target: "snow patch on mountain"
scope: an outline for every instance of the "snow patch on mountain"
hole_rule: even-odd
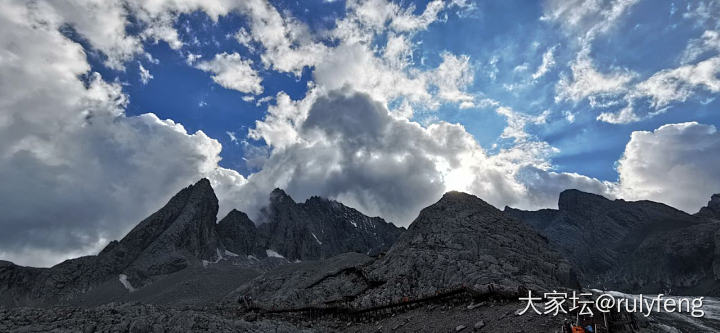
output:
[[[137,290],[131,285],[131,284],[128,280],[128,279],[127,275],[123,274],[119,274],[119,280],[122,285],[130,292],[133,292]]]
[[[266,254],[268,257],[272,257],[285,259],[286,258],[277,252],[273,250],[269,249],[266,250]]]

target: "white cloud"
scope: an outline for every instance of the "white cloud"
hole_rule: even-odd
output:
[[[346,89],[326,94],[314,90],[304,100],[292,101],[285,95],[278,95],[278,105],[270,109],[268,116],[249,132],[253,139],[262,139],[272,146],[272,151],[260,171],[250,176],[237,203],[252,213],[262,203],[256,200],[276,186],[284,188],[299,201],[316,194],[337,199],[371,215],[379,215],[406,226],[420,209],[440,197],[447,190],[458,190],[471,192],[500,207],[507,204],[527,208],[553,206],[561,189],[522,182],[531,166],[538,177],[564,177],[568,186],[587,189],[607,188],[606,184],[590,178],[569,174],[554,173],[550,175],[548,157],[557,151],[546,143],[533,141],[522,131],[526,123],[544,123],[547,113],[534,117],[512,112],[503,113],[509,118],[509,135],[517,139],[517,144],[494,155],[488,155],[462,126],[436,120],[423,126],[405,119],[393,117],[384,105],[365,94]]]
[[[696,60],[703,55],[710,52],[720,53],[720,32],[712,30],[705,30],[700,38],[691,39],[683,52],[681,56],[681,62],[684,64],[690,63]]]
[[[238,140],[236,136],[236,133],[232,131],[226,131],[226,133],[232,142],[236,144],[236,145],[239,144]]]
[[[662,202],[691,213],[695,212],[709,200],[710,195],[720,190],[720,176],[717,171],[717,167],[720,163],[720,136],[715,126],[690,122],[664,125],[653,131],[634,131],[622,157],[618,163],[619,182],[622,196],[627,199],[647,199]]]
[[[0,50],[0,154],[0,178],[5,179],[0,189],[0,209],[5,214],[0,224],[0,257],[23,264],[51,264],[68,257],[95,252],[109,240],[119,238],[139,221],[164,204],[172,194],[203,176],[223,175],[226,180],[241,183],[245,180],[236,172],[218,168],[220,144],[201,132],[187,133],[183,126],[170,120],[161,120],[151,113],[129,118],[123,113],[128,98],[122,94],[120,83],[108,83],[96,73],[91,73],[82,47],[64,37],[58,30],[61,20],[54,20],[55,10],[39,2],[30,6],[25,3],[5,2],[0,13],[0,45],[14,45]],[[86,84],[78,78],[83,74],[90,74]]]
[[[414,7],[410,6],[401,11],[393,17],[390,25],[394,30],[402,32],[408,31],[425,30],[429,25],[437,20],[439,12],[445,7],[445,2],[442,0],[434,0],[426,5],[426,7],[422,14],[418,16],[413,15]]]
[[[529,138],[529,134],[525,131],[525,127],[529,124],[544,124],[550,112],[547,110],[536,116],[531,116],[517,112],[508,107],[502,106],[496,109],[497,113],[507,118],[507,124],[500,137],[512,139],[517,143],[525,141]]]
[[[465,55],[460,56],[456,56],[448,52],[443,52],[441,56],[443,60],[441,64],[430,74],[430,81],[432,85],[438,88],[437,96],[441,99],[448,101],[467,103],[466,107],[472,106],[473,97],[466,92],[467,87],[473,82],[474,76],[474,70],[470,64],[470,57]]]
[[[380,57],[376,57],[373,51],[369,49],[367,45],[357,44],[343,44],[331,50],[323,62],[317,65],[313,73],[315,81],[319,86],[329,90],[339,89],[345,86],[371,94],[375,98],[387,102],[397,98],[407,98],[413,102],[430,102],[430,94],[427,90],[427,79],[421,75],[415,75],[407,71],[404,63],[393,61],[387,61]]]
[[[583,46],[587,46],[598,35],[603,34],[614,28],[620,18],[629,11],[631,7],[640,0],[549,0],[544,3],[544,14],[540,19],[546,21],[552,21],[558,23],[569,33],[580,37],[580,42]]]
[[[642,120],[639,116],[634,113],[631,101],[627,106],[616,112],[602,112],[599,116],[598,114],[597,120],[612,124],[625,124]]]
[[[565,110],[567,111],[563,111],[563,113],[562,113],[565,118],[569,123],[573,123],[575,120],[575,115],[573,112],[569,111]]]
[[[704,91],[712,93],[720,92],[720,55],[692,64],[683,65],[672,69],[665,69],[657,72],[647,79],[628,88],[624,97],[627,105],[618,111],[614,112],[603,112],[598,116],[598,120],[616,124],[624,124],[634,122],[654,116],[667,110],[673,103],[684,102],[699,92]],[[652,111],[645,114],[639,114],[636,105],[645,98],[649,98],[649,105]]]
[[[627,91],[627,86],[636,75],[630,71],[621,69],[612,70],[608,73],[601,73],[595,67],[589,55],[589,49],[580,52],[571,66],[572,76],[562,75],[556,86],[556,101],[569,100],[578,102],[588,97],[595,96],[613,96],[620,95]]]
[[[198,59],[202,58],[202,55],[198,54],[194,54],[189,52],[188,53],[186,57],[186,64],[190,66],[192,66]]]
[[[651,105],[656,109],[662,108],[675,101],[684,101],[693,94],[698,88],[706,90],[713,93],[720,92],[720,78],[717,77],[720,73],[720,57],[714,57],[697,63],[682,66],[672,69],[659,71],[646,80],[636,85],[635,95],[651,97]]]
[[[150,80],[154,78],[154,77],[142,64],[138,62],[138,67],[140,76],[140,80],[143,85],[146,85]]]
[[[687,7],[688,11],[682,14],[685,19],[694,20],[697,27],[707,27],[713,29],[720,29],[720,22],[718,22],[717,18],[720,13],[720,2],[713,0],[703,1],[688,2]]]
[[[554,56],[554,52],[557,46],[555,46],[550,48],[544,53],[542,58],[542,62],[538,68],[537,68],[536,72],[532,74],[532,79],[537,80],[548,72],[555,64]]]
[[[664,112],[675,102],[683,102],[700,91],[707,91],[713,93],[720,91],[720,82],[718,78],[720,59],[717,55],[720,49],[717,29],[720,23],[708,19],[720,8],[717,3],[699,3],[683,16],[696,20],[697,25],[707,27],[700,38],[690,40],[684,52],[680,57],[681,66],[661,70],[637,83],[638,74],[623,68],[612,68],[604,73],[597,70],[590,53],[594,38],[611,30],[636,1],[630,0],[603,1],[599,0],[585,1],[576,1],[550,1],[546,3],[545,14],[542,19],[559,23],[571,36],[578,36],[580,50],[571,66],[571,75],[561,74],[561,78],[556,85],[556,102],[567,100],[578,102],[587,98],[592,108],[608,108],[625,104],[621,109],[602,112],[596,120],[616,124],[624,124],[639,121]],[[644,105],[644,99],[649,99],[649,111],[641,111],[637,108]],[[696,61],[708,55],[714,55],[701,61]]]
[[[228,89],[231,89],[246,93],[259,94],[263,93],[262,79],[258,74],[251,66],[254,63],[248,59],[244,59],[237,53],[233,53],[229,54],[224,52],[220,54],[216,54],[212,60],[200,62],[195,67],[204,71],[213,73],[212,78],[216,83]]]
[[[262,47],[261,59],[265,67],[279,71],[293,73],[299,76],[304,66],[313,66],[318,63],[326,51],[326,47],[321,43],[315,42],[307,27],[290,16],[283,17],[271,4],[263,0],[249,0],[238,3],[240,12],[249,18],[249,30],[241,29],[236,36],[239,42],[248,47],[251,41],[259,43]]]

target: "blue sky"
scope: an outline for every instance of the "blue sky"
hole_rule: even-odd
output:
[[[413,36],[412,67],[432,68],[441,62],[440,54],[444,51],[470,56],[475,78],[466,91],[483,95],[528,115],[538,115],[547,110],[551,112],[546,125],[527,127],[528,133],[560,150],[550,158],[556,170],[580,173],[603,180],[615,181],[618,177],[614,163],[621,157],[631,133],[640,130],[652,130],[664,124],[694,121],[717,125],[718,115],[713,111],[720,102],[714,99],[714,94],[701,92],[683,103],[674,103],[661,115],[628,124],[608,124],[597,120],[598,110],[591,107],[587,99],[576,102],[555,102],[556,86],[560,73],[568,73],[579,44],[557,23],[543,20],[544,10],[542,2],[513,1],[493,2],[473,2],[473,7],[462,11],[449,11],[439,20]],[[247,27],[247,19],[233,12],[215,22],[202,11],[180,16],[174,25],[186,46],[174,51],[165,42],[145,41],[144,48],[158,63],[140,59],[130,61],[124,72],[103,67],[103,54],[88,57],[94,70],[100,72],[106,80],[120,80],[130,100],[126,113],[134,115],[150,112],[180,122],[191,132],[201,130],[223,143],[221,166],[234,169],[246,176],[253,171],[243,160],[246,149],[232,141],[227,132],[235,133],[236,138],[244,139],[248,129],[264,117],[266,106],[244,101],[245,93],[225,88],[214,83],[208,74],[186,64],[187,53],[200,54],[204,60],[223,52],[236,52],[257,63],[261,59],[230,36],[243,27]],[[707,27],[683,16],[694,8],[686,2],[661,1],[641,1],[631,7],[608,33],[595,39],[590,54],[597,68],[622,68],[635,72],[639,78],[648,77],[660,70],[679,66],[688,41],[701,35]],[[506,124],[505,119],[488,108],[462,110],[456,105],[446,104],[437,109],[421,112],[414,119],[422,122],[426,117],[461,124],[487,149],[503,141],[498,139]],[[344,17],[345,2],[308,1],[296,2],[272,1],[279,11],[287,11],[317,34],[335,28],[335,20]],[[301,99],[307,91],[307,82],[312,80],[312,69],[306,67],[300,76],[260,68],[264,91],[255,98],[272,97],[282,90],[295,99]],[[555,65],[538,81],[528,84],[531,74],[542,62],[542,54],[554,46]],[[138,66],[133,63],[140,62],[154,77],[146,84],[141,83]],[[421,14],[427,2],[414,1],[414,14]],[[575,117],[574,122],[568,122],[562,112],[571,112]],[[373,43],[380,48],[384,40],[381,35]],[[262,142],[248,140],[248,144],[262,146]],[[512,91],[508,85],[524,85]]]
[[[575,188],[612,198],[656,200],[694,214],[720,187],[720,135],[717,131],[720,83],[720,1],[580,0],[509,1],[440,0],[426,1],[354,0],[269,1],[265,0],[192,0],[32,1],[13,0],[0,3],[0,178],[6,180],[0,191],[0,210],[7,216],[0,224],[0,257],[24,264],[50,265],[66,258],[95,252],[161,206],[180,189],[206,176],[211,182],[219,199],[219,217],[236,208],[262,223],[258,213],[274,187],[284,188],[298,202],[315,195],[331,198],[364,212],[407,227],[421,210],[452,189],[471,193],[500,208],[506,205],[524,209],[555,208],[560,191]]]

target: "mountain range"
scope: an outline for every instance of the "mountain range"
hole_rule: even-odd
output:
[[[199,306],[204,308],[215,305],[221,309],[240,309],[244,328],[248,313],[275,311],[295,312],[309,308],[355,311],[411,301],[415,303],[457,294],[494,295],[492,299],[516,299],[526,291],[577,290],[583,288],[650,293],[720,296],[720,195],[713,195],[707,206],[692,215],[657,202],[613,200],[574,189],[561,192],[557,209],[526,211],[506,207],[501,211],[474,195],[449,191],[439,201],[422,210],[407,230],[377,217],[369,217],[338,202],[314,196],[300,204],[280,189],[273,190],[257,221],[235,209],[217,222],[218,202],[208,179],[203,179],[177,193],[166,205],[137,225],[122,240],[110,242],[99,254],[71,259],[50,268],[24,267],[0,260],[0,308],[16,309],[64,306],[99,309],[108,304],[152,304],[164,306]],[[493,321],[482,324],[500,330],[511,329],[513,324]],[[556,325],[558,318],[534,318],[538,325]],[[485,308],[483,313],[492,314],[508,304],[499,303],[497,309]],[[268,326],[256,326],[262,332]]]

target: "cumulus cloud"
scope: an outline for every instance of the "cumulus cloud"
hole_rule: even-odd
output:
[[[191,134],[173,120],[162,120],[150,113],[130,118],[123,113],[127,98],[121,91],[120,83],[107,83],[99,74],[91,72],[82,47],[68,39],[59,32],[61,21],[53,19],[57,13],[53,8],[40,3],[11,3],[3,3],[0,13],[0,45],[14,47],[3,47],[0,65],[0,155],[0,176],[4,181],[0,191],[0,209],[3,213],[0,237],[0,257],[23,264],[49,265],[73,255],[92,253],[112,239],[119,238],[140,220],[159,207],[176,191],[203,176],[221,173],[235,175],[234,181],[242,183],[243,179],[234,171],[218,169],[220,144],[200,131]],[[89,78],[84,82],[80,78],[83,74]]]
[[[600,181],[572,174],[549,174],[548,156],[555,150],[546,143],[533,141],[526,134],[518,144],[490,156],[461,125],[437,121],[425,127],[406,119],[393,117],[385,105],[367,94],[346,88],[325,93],[314,90],[304,100],[294,101],[285,96],[279,96],[277,105],[269,110],[268,116],[257,124],[250,134],[254,139],[264,139],[273,149],[260,171],[248,177],[248,182],[239,193],[238,205],[250,212],[257,211],[256,206],[265,204],[265,195],[274,187],[284,188],[297,199],[302,200],[312,195],[321,195],[337,199],[370,215],[379,215],[401,225],[408,225],[421,208],[436,200],[447,190],[459,190],[474,193],[497,206],[510,205],[527,208],[554,206],[559,189],[522,182],[525,169],[532,166],[538,177],[564,178],[568,186],[593,190],[606,187]],[[507,112],[507,117],[513,117],[513,129],[520,132],[525,123],[544,121],[543,116],[533,117]]]
[[[228,89],[236,90],[244,93],[259,94],[263,93],[262,79],[252,67],[253,62],[248,59],[244,59],[237,53],[228,54],[224,52],[216,55],[212,60],[200,62],[194,67],[207,72],[213,73],[212,78],[216,83]]]
[[[406,98],[413,102],[429,102],[431,96],[427,89],[427,81],[425,77],[407,72],[404,63],[389,61],[375,55],[368,45],[355,43],[353,44],[343,44],[331,50],[328,56],[322,63],[317,65],[313,74],[316,84],[328,90],[340,89],[346,86],[356,90],[366,92],[385,102],[400,98]]]
[[[622,157],[618,163],[619,182],[622,196],[628,199],[648,199],[662,202],[691,213],[698,211],[707,201],[711,194],[719,192],[720,180],[716,166],[720,164],[720,136],[715,126],[690,122],[664,125],[653,131],[634,131]]]
[[[250,51],[259,51],[263,65],[267,68],[283,72],[289,72],[299,76],[304,66],[313,66],[318,63],[327,49],[325,45],[315,41],[307,26],[288,15],[283,16],[268,2],[264,0],[250,0],[235,3],[238,11],[249,19],[249,29],[240,29],[235,36],[239,43],[249,47]],[[262,47],[257,50],[251,43],[257,43]]]

